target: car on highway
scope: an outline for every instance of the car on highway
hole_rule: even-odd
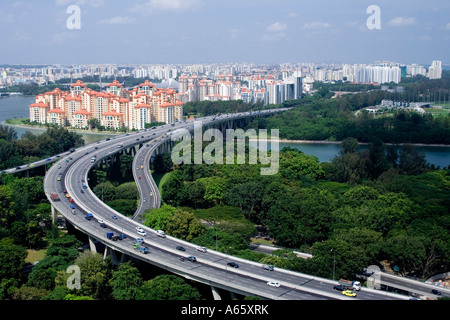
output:
[[[272,281],[268,281],[267,284],[268,285],[273,287],[277,287],[277,288],[281,286],[279,282]]]
[[[103,219],[99,219],[96,221],[100,224],[104,223],[104,220]]]
[[[268,265],[264,264],[266,265],[262,265],[262,269],[270,271],[273,271],[274,270],[274,266],[272,265]]]
[[[336,285],[332,288],[335,290],[342,291],[340,292],[347,290],[345,289],[347,288],[342,285]]]
[[[188,257],[181,257],[180,260],[183,261],[187,260],[192,262],[196,262],[197,260],[195,256],[190,256]]]
[[[149,196],[150,194],[150,197],[153,197],[153,192],[150,192]]]
[[[181,251],[185,251],[185,248],[182,246],[177,246],[176,249]]]
[[[356,297],[356,293],[350,290],[346,290],[342,291],[342,294],[346,296],[352,297]]]
[[[196,248],[198,252],[199,251],[205,253],[207,252],[207,248],[206,247],[202,247],[200,246]]]
[[[61,177],[59,175],[57,178],[57,181],[60,181],[61,179]]]
[[[135,243],[144,243],[144,239],[142,238],[136,238],[135,241]]]
[[[166,235],[164,231],[162,230],[158,230],[156,231],[158,236],[164,238],[166,237]]]
[[[74,203],[75,202],[74,199],[71,198],[69,201],[69,202]]]
[[[74,205],[70,205],[71,210],[72,209],[75,209],[75,206]]]
[[[142,236],[146,236],[146,232],[140,227],[136,227],[137,233]]]
[[[230,266],[234,268],[239,268],[239,265],[237,263],[233,262],[229,262],[228,261],[227,266]]]
[[[101,223],[100,226],[100,227],[105,228],[107,227],[105,223]]]
[[[441,292],[439,290],[435,289],[434,288],[431,292],[436,295],[441,295]]]
[[[115,215],[113,215],[112,218],[113,220],[117,220],[119,218]]]
[[[87,213],[85,217],[86,219],[87,220],[91,220],[93,217],[92,213]]]

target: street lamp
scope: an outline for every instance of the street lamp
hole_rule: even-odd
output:
[[[336,265],[335,253],[334,249],[331,249],[330,252],[333,252],[334,257],[333,268],[333,282],[335,279],[335,263]]]

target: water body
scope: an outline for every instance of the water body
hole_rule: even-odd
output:
[[[328,144],[306,143],[279,143],[280,149],[287,147],[295,148],[300,150],[306,154],[316,156],[319,160],[319,162],[329,162],[339,153],[340,149],[340,144]],[[426,161],[442,168],[450,165],[450,147],[432,146],[416,146],[417,150],[425,154]],[[366,150],[370,147],[367,145],[360,145],[359,150],[361,151]],[[399,146],[396,146],[397,150],[399,150],[403,147]]]
[[[35,102],[35,96],[12,96],[10,97],[4,97],[0,98],[0,123],[8,119],[21,118],[29,118],[29,105]],[[280,148],[288,147],[297,148],[306,154],[316,156],[320,162],[329,162],[340,152],[340,144],[326,143],[287,143],[284,142],[279,144]],[[445,167],[450,165],[450,147],[432,146],[417,146],[418,150],[424,153],[427,161],[436,166]],[[92,143],[114,135],[94,134],[82,134],[86,144]],[[37,134],[42,133],[44,130],[34,129],[15,128],[19,138],[27,131]],[[368,145],[361,145],[360,150],[368,149]]]

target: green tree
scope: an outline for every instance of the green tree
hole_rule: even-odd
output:
[[[175,207],[165,204],[163,204],[160,208],[156,209],[151,209],[145,212],[145,220],[144,225],[145,225],[153,229],[160,230],[165,230],[170,216],[174,214],[177,210]]]
[[[103,259],[102,255],[92,253],[87,251],[83,253],[75,260],[75,264],[79,267],[82,275],[81,280],[81,289],[76,291],[74,294],[78,296],[87,296],[99,300],[105,300],[110,298],[111,288],[109,281],[111,278],[111,263],[110,259]]]
[[[10,244],[6,245],[0,244],[0,279],[11,279],[9,278],[20,279],[21,277],[23,268],[25,264],[24,260],[27,255],[26,249],[24,247]]]
[[[139,270],[135,267],[129,262],[120,265],[117,271],[114,271],[111,280],[112,294],[115,300],[134,300],[139,289],[142,284],[142,278]]]
[[[151,280],[145,281],[137,292],[136,300],[203,300],[202,297],[197,289],[191,286],[183,279],[177,276],[171,275],[160,275]]]
[[[166,232],[170,235],[183,240],[190,241],[194,238],[201,235],[205,233],[205,228],[202,223],[195,218],[194,214],[189,212],[185,211],[179,209],[168,217],[166,225]]]

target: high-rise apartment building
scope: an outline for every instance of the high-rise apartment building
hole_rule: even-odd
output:
[[[433,61],[429,69],[428,74],[428,75],[430,79],[441,79],[442,77],[442,62],[440,61]]]
[[[125,128],[139,130],[144,129],[146,124],[157,122],[171,123],[183,120],[183,104],[177,97],[176,91],[170,88],[166,89],[157,88],[153,83],[146,81],[131,90],[125,89],[117,80],[107,85],[106,91],[98,92],[88,88],[81,80],[71,85],[69,92],[57,89],[37,96],[35,103],[30,105],[30,121],[40,123],[50,123],[78,128],[87,128],[90,120],[97,119],[103,127],[115,129]]]

